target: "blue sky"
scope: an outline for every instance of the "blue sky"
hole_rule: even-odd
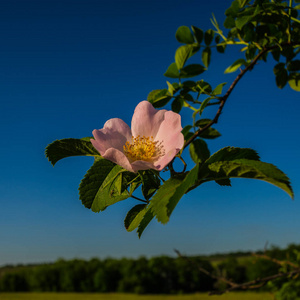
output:
[[[179,203],[167,225],[152,222],[139,240],[135,232],[127,233],[122,224],[126,213],[134,204],[135,200],[126,200],[98,214],[83,207],[78,197],[78,185],[93,161],[88,157],[69,158],[61,161],[53,168],[44,155],[45,146],[55,140],[70,137],[79,138],[91,135],[92,130],[101,128],[108,118],[119,117],[129,123],[136,105],[154,89],[165,88],[167,79],[162,75],[173,60],[175,51],[179,45],[175,39],[176,29],[182,25],[195,25],[205,30],[211,28],[210,19],[212,11],[222,25],[224,11],[231,1],[170,0],[158,1],[149,0],[139,1],[65,0],[21,1],[11,0],[0,3],[0,69],[1,129],[0,242],[0,264],[54,261],[58,258],[127,257],[149,256],[165,254],[174,255],[173,248],[187,254],[204,254],[229,251],[262,249],[267,243],[284,247],[289,243],[299,243],[300,217],[299,184],[299,121],[300,109],[299,94],[286,87],[282,91],[276,87],[272,69],[274,65],[272,59],[266,64],[260,62],[239,84],[230,97],[216,127],[223,134],[220,138],[208,142],[212,153],[225,146],[250,147],[258,151],[262,160],[276,165],[290,177],[296,195],[294,202],[282,191],[268,183],[237,179],[233,181],[233,187],[222,187],[209,183],[185,196]],[[214,53],[209,70],[200,77],[214,85],[223,82],[231,82],[237,74],[224,75],[223,70],[240,56],[239,51],[233,50],[224,55]],[[183,111],[183,125],[191,121],[188,111]]]

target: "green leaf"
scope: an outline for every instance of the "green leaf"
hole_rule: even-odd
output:
[[[231,3],[231,6],[225,11],[225,15],[228,16],[236,17],[236,16],[238,13],[240,8],[240,4],[239,1],[235,0]]]
[[[136,228],[137,228],[144,216],[146,212],[147,204],[139,204],[135,206],[134,206],[127,214],[124,221],[124,225],[127,231],[132,231]]]
[[[217,51],[220,53],[224,53],[226,48],[226,44],[220,44],[216,46]]]
[[[211,56],[211,49],[208,47],[206,47],[202,52],[202,61],[205,67],[208,68],[209,64],[210,64]]]
[[[247,63],[244,59],[239,59],[235,61],[232,65],[225,69],[227,70],[224,71],[225,75],[226,73],[230,73],[234,72],[239,69],[242,65],[245,65],[246,67]]]
[[[212,97],[209,97],[204,100],[203,101],[200,106],[199,110],[199,114],[201,115],[205,108],[209,102],[209,101],[213,99]]]
[[[47,146],[45,152],[46,156],[53,166],[61,159],[72,156],[95,156],[100,157],[100,155],[96,149],[93,146],[89,140],[90,138],[77,139],[71,138],[56,140]]]
[[[156,89],[158,90],[154,90],[149,93],[147,99],[153,106],[157,108],[165,106],[172,98],[172,96],[170,96],[168,90],[166,89]]]
[[[183,78],[188,78],[197,76],[203,73],[206,69],[202,65],[198,64],[191,64],[181,69],[180,73],[180,77]]]
[[[90,209],[91,208],[96,195],[99,189],[103,182],[115,165],[114,163],[105,159],[101,158],[96,160],[92,166],[87,172],[81,182],[79,186],[79,197],[82,202],[84,206]]]
[[[221,136],[221,134],[215,129],[210,127],[210,128],[207,129],[202,133],[200,135],[201,138],[209,139],[213,139]],[[213,120],[207,119],[199,119],[195,124],[195,126],[197,126],[201,128],[204,127],[212,121]]]
[[[284,87],[286,84],[288,80],[288,74],[286,69],[285,68],[285,64],[283,63],[279,63],[277,64],[276,64],[273,70],[274,74],[275,74],[276,84],[280,89]]]
[[[246,178],[262,180],[270,183],[278,187],[287,192],[290,197],[293,198],[293,192],[290,183],[289,178],[281,171],[278,168],[271,164],[255,160],[243,159],[239,159],[231,161],[221,161],[213,163],[208,165],[208,168],[218,176],[215,177],[223,176],[229,178]]]
[[[176,90],[173,85],[169,82],[167,80],[168,90],[169,93],[172,97],[173,95],[176,91]]]
[[[137,231],[139,239],[140,238],[143,232],[148,225],[154,217],[154,216],[150,208],[150,206],[149,205],[146,209],[145,207],[146,212],[141,221],[139,225]]]
[[[208,139],[214,139],[220,137],[221,135],[218,130],[215,129],[210,127],[211,128],[209,128],[202,133],[200,135],[201,138]]]
[[[189,45],[191,44],[187,45],[181,46],[176,50],[175,57],[175,62],[178,70],[181,70],[186,62],[188,58],[192,56],[193,50],[194,49],[193,45]]]
[[[207,164],[220,161],[230,161],[240,159],[246,159],[259,161],[261,159],[260,158],[256,151],[250,148],[244,148],[232,147],[228,146],[228,147],[223,148],[216,152],[211,156],[210,156],[206,162]]]
[[[189,132],[192,127],[191,125],[188,125],[183,128],[182,133],[186,141],[186,136]]]
[[[202,119],[198,120],[195,124],[195,126],[202,127],[206,126],[208,124],[213,120],[210,119]]]
[[[225,28],[230,29],[234,27],[235,27],[235,20],[232,16],[228,16],[228,18],[227,16],[223,24]]]
[[[222,94],[223,87],[228,83],[222,83],[218,85],[212,92],[213,95],[218,95]]]
[[[204,36],[204,40],[206,45],[209,46],[213,40],[214,35],[214,31],[211,29],[209,29],[205,32]]]
[[[243,26],[250,22],[253,17],[254,16],[240,16],[242,17],[238,17],[235,21],[236,27],[240,30],[241,30]]]
[[[208,159],[210,155],[210,151],[209,150],[206,142],[202,139],[196,139],[190,144],[189,149],[190,155],[192,159],[195,163],[201,163]]]
[[[165,71],[164,76],[172,78],[179,78],[180,76],[179,71],[177,67],[177,64],[176,63],[172,63],[168,68],[166,72]]]
[[[146,200],[149,200],[159,187],[160,185],[160,179],[152,172],[156,172],[155,171],[147,170],[145,171],[140,171],[139,173],[141,177],[142,183],[142,191],[143,195]]]
[[[122,173],[126,171],[122,167],[115,165],[111,170],[102,183],[95,197],[91,209],[95,212],[103,211],[108,206],[116,203],[123,200],[127,199],[130,195],[126,189],[122,189],[123,175]]]
[[[300,73],[293,73],[289,75],[288,82],[291,88],[294,90],[299,92],[300,90]]]
[[[292,72],[299,71],[300,71],[300,60],[292,60],[294,61],[290,61],[287,66],[287,70]]]
[[[178,42],[186,44],[193,44],[194,42],[194,38],[188,26],[182,26],[177,29],[175,36]]]
[[[274,59],[274,60],[278,62],[280,59],[280,55],[281,53],[279,48],[275,48],[271,53]]]
[[[197,164],[192,170],[184,174],[175,176],[164,182],[164,184],[159,188],[157,192],[153,197],[150,203],[150,207],[152,212],[156,217],[158,221],[164,224],[168,222],[171,214],[179,201],[182,197],[188,190],[197,180],[198,174],[199,165]]]
[[[176,97],[172,103],[171,105],[172,111],[177,112],[175,113],[179,113],[181,110],[183,106],[183,102],[181,98],[180,97]]]
[[[199,93],[210,94],[212,92],[212,88],[211,88],[210,84],[202,80],[198,81],[197,82],[197,86],[196,84],[197,91],[201,92]]]
[[[168,90],[166,89],[157,89],[152,91],[148,94],[147,99],[147,100],[151,103],[155,102],[158,98],[159,99],[164,96],[168,95]]]
[[[203,38],[203,30],[194,26],[190,26],[192,27],[192,30],[196,39],[199,44],[202,42]]]

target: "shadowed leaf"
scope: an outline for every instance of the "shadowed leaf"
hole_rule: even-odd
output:
[[[64,158],[72,156],[96,156],[100,157],[99,153],[93,146],[90,141],[91,138],[76,139],[72,138],[65,139],[57,140],[47,146],[45,152],[46,156],[53,166],[57,163],[56,162]]]

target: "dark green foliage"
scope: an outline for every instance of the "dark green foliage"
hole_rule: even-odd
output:
[[[93,165],[87,172],[81,182],[79,187],[79,191],[80,199],[85,207],[91,208],[96,195],[103,182],[115,165],[115,164],[111,162],[104,159],[100,159],[95,161]]]
[[[154,107],[158,108],[166,105],[172,98],[168,92],[168,90],[166,89],[157,89],[159,90],[154,90],[149,93],[147,99]],[[169,76],[165,75],[168,77],[172,77],[173,76]],[[178,71],[178,75],[179,77],[179,73]],[[173,65],[176,66],[176,65],[177,64]]]
[[[190,145],[189,149],[191,158],[192,158],[195,163],[201,163],[205,161],[210,155],[210,151],[209,150],[206,142],[202,139],[195,139]]]
[[[194,38],[188,26],[182,26],[178,28],[176,33],[175,36],[178,41],[178,42],[188,44],[193,44],[194,42]]]
[[[246,266],[240,264],[237,259],[238,258],[230,256],[217,265],[217,274],[234,282],[240,284],[247,281],[246,270],[247,272],[247,270]],[[216,281],[215,287],[219,288],[220,289],[224,289],[228,287],[228,285],[222,281],[221,280],[217,282]]]
[[[60,260],[52,264],[39,265],[31,267],[25,267],[21,270],[13,269],[9,272],[4,273],[0,278],[0,292],[95,292],[109,293],[114,292],[146,294],[194,293],[192,292],[207,291],[213,289],[213,284],[214,280],[203,274],[194,266],[180,258],[172,258],[164,256],[148,259],[143,257],[136,259],[110,259],[100,260],[95,258],[87,261],[77,259],[68,261]],[[192,258],[192,260],[209,271],[214,270],[209,262],[199,258]]]
[[[189,257],[189,262],[184,258],[174,258],[166,256],[155,257],[148,259],[143,257],[136,259],[117,259],[109,258],[102,260],[94,258],[89,261],[78,259],[68,261],[61,259],[51,264],[18,267],[0,268],[0,292],[97,292],[108,293],[115,292],[145,294],[168,294],[204,292],[227,288],[223,281],[217,281],[199,270],[199,267],[219,277],[224,277],[236,283],[241,283],[274,275],[280,272],[285,272],[281,266],[271,260],[258,257],[248,252],[237,252],[225,254],[216,254],[208,256],[199,256]],[[296,278],[283,278],[265,286],[263,290],[273,291],[275,286],[282,287],[277,294],[278,300],[294,300],[295,296],[299,297],[300,280]],[[274,246],[264,252],[260,252],[256,254],[263,254],[271,258],[284,261],[288,259],[293,263],[299,262],[300,245],[291,244],[285,250]],[[214,268],[210,262],[214,262]]]
[[[77,139],[71,138],[66,139],[57,140],[48,145],[45,152],[46,156],[53,166],[61,159],[72,156],[82,156],[80,155],[89,156],[101,156],[95,148],[94,148],[89,140],[90,138]]]

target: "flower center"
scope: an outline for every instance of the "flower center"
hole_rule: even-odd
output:
[[[132,137],[132,139],[131,143],[127,141],[123,147],[124,153],[129,159],[132,162],[139,160],[146,161],[154,161],[164,154],[164,150],[162,144],[162,142],[154,141],[152,135],[151,137],[139,136],[139,135],[136,137]]]

